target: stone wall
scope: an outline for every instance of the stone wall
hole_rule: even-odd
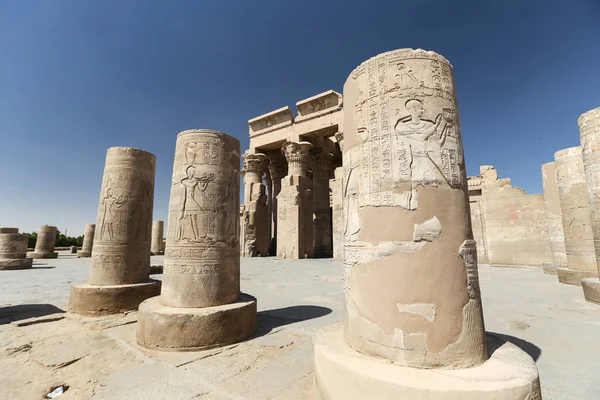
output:
[[[523,190],[511,185],[510,179],[498,179],[494,167],[490,166],[482,166],[480,170],[480,176],[469,178],[469,194],[474,237],[477,242],[478,256],[482,263],[487,263],[491,265],[526,265],[539,266],[548,261],[546,249],[547,233],[547,218],[544,194],[528,194]]]

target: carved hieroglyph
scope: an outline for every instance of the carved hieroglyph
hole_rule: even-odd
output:
[[[142,150],[124,147],[108,148],[100,198],[92,254],[89,284],[99,286],[133,284],[149,281],[151,235],[156,157],[152,154]]]
[[[559,192],[566,252],[568,266],[569,270],[596,271],[596,261],[589,203],[587,193],[581,147],[573,147],[556,152],[555,156],[557,181]]]
[[[547,215],[547,231],[548,253],[549,262],[556,264],[567,264],[564,234],[562,222],[562,215],[556,173],[556,162],[551,162],[542,165],[542,172],[544,193]]]
[[[30,268],[32,265],[32,258],[26,258],[27,247],[29,235],[26,233],[19,233],[19,228],[0,228],[0,270],[7,269],[19,269]]]
[[[164,221],[153,221],[152,226],[151,249],[151,255],[160,255],[164,254]]]
[[[91,257],[92,251],[95,232],[95,224],[86,224],[84,232],[84,238],[83,240],[82,249],[77,253],[78,257],[83,258]]]
[[[313,256],[313,215],[312,182],[308,175],[311,160],[310,149],[312,145],[308,142],[285,142],[282,147],[282,151],[288,162],[288,175],[281,180],[281,190],[277,197],[278,226],[277,231],[277,257],[281,258],[298,259]]]
[[[31,255],[32,258],[57,258],[58,254],[54,251],[56,242],[57,228],[54,226],[45,225],[41,226],[37,236],[36,244],[34,252]]]
[[[472,236],[464,161],[452,68],[446,59],[436,53],[421,50],[403,49],[379,55],[363,63],[351,73],[344,87],[344,217],[346,310],[345,334],[348,344],[363,353],[381,357],[402,365],[425,368],[462,368],[481,364],[487,357],[477,273],[476,246]]]
[[[267,256],[270,242],[269,227],[269,220],[266,187],[263,183],[263,177],[268,168],[268,159],[266,155],[260,153],[256,154],[245,153],[242,158],[244,162],[244,183],[245,187],[244,196],[244,204],[245,208],[243,213],[242,220],[244,239],[243,257]]]
[[[239,170],[240,154],[239,140],[225,134],[211,130],[195,129],[181,132],[177,137],[169,211],[161,300],[164,305],[171,307],[209,307],[235,302],[239,295],[239,218],[240,206],[239,202],[240,180]]]
[[[587,193],[590,208],[591,224],[593,235],[597,265],[600,266],[600,107],[589,111],[581,115],[578,120],[582,149],[583,166],[585,172]]]

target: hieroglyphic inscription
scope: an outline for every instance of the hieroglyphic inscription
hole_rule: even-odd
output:
[[[360,148],[361,205],[384,206],[398,205],[414,209],[414,193],[401,196],[394,196],[394,189],[399,183],[408,182],[417,185],[448,185],[461,188],[465,183],[464,158],[457,115],[451,66],[441,57],[419,50],[402,50],[384,54],[371,59],[357,68],[351,75],[357,87],[357,96],[354,103],[354,117],[357,133],[364,141]]]
[[[476,300],[480,299],[480,293],[478,271],[476,242],[473,240],[466,240],[461,246],[459,252],[464,261],[467,274],[467,290],[470,298]]]

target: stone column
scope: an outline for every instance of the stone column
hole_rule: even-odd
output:
[[[273,246],[272,236],[273,222],[272,216],[273,210],[273,186],[269,168],[267,167],[265,171],[264,179],[267,193],[267,227],[268,235],[267,233],[268,243],[268,255],[274,255],[275,251],[272,246]]]
[[[557,268],[559,282],[580,286],[582,278],[594,277],[598,275],[596,263],[596,259],[591,221],[590,207],[587,194],[581,147],[574,147],[555,152],[557,182],[559,193],[567,261],[568,268]]]
[[[30,254],[30,257],[34,259],[52,259],[58,257],[58,253],[54,251],[56,242],[57,228],[54,226],[43,225],[41,226],[37,236],[36,244],[34,252]]]
[[[164,221],[160,221],[156,220],[158,221],[153,221],[152,226],[151,251],[151,255],[164,255]]]
[[[591,220],[591,224],[595,249],[597,271],[600,275],[600,107],[591,110],[581,115],[578,120],[582,149],[583,164],[586,178],[587,193],[590,207]],[[582,286],[586,300],[596,304],[600,304],[600,280],[596,277],[590,277],[582,280]]]
[[[313,219],[312,181],[307,176],[310,165],[311,157],[309,152],[312,145],[308,142],[285,142],[282,147],[282,151],[288,162],[288,175],[281,180],[281,190],[277,198],[278,225],[277,238],[277,257],[290,259],[313,258]]]
[[[150,267],[150,255],[155,169],[156,160],[154,155],[146,151],[124,147],[108,148],[101,191],[93,246],[89,279],[87,284],[72,286],[68,311],[79,314],[94,315],[117,313],[129,310],[136,310],[141,302],[147,298],[158,295],[161,282],[149,279]]]
[[[239,204],[240,182],[239,177],[240,145],[238,140],[226,134],[211,130],[195,129],[181,132],[177,137],[170,202],[163,276],[163,284],[160,296],[147,300],[140,305],[138,314],[137,343],[149,349],[172,351],[186,351],[225,345],[239,341],[252,334],[256,325],[256,298],[240,293]]]
[[[343,167],[339,167],[335,169],[334,174],[335,178],[330,180],[330,184],[332,201],[332,220],[333,258],[337,260],[343,260],[343,235],[344,231],[343,214],[343,195],[342,191],[343,185]]]
[[[84,234],[84,238],[82,248],[76,255],[81,258],[86,258],[91,257],[94,237],[95,231],[95,224],[86,224]]]
[[[242,158],[244,163],[244,186],[245,184],[244,199],[245,213],[243,217],[244,235],[245,246],[242,256],[246,257],[267,256],[268,254],[270,239],[268,226],[269,224],[266,188],[263,182],[263,177],[268,164],[268,158],[263,154],[253,154],[245,153]]]
[[[548,231],[547,238],[547,253],[548,263],[544,263],[543,267],[544,273],[555,275],[557,274],[557,269],[566,267],[567,261],[563,228],[562,223],[562,214],[560,206],[560,201],[556,176],[556,162],[551,162],[542,165],[542,174],[547,216],[547,227]]]
[[[344,87],[344,207],[345,219],[344,244],[346,316],[344,324],[322,330],[315,335],[315,381],[321,399],[376,399],[531,399],[540,397],[537,369],[532,359],[518,348],[497,336],[489,337],[495,354],[488,359],[479,287],[475,242],[472,235],[465,168],[452,69],[446,59],[433,52],[405,49],[379,55],[362,64],[350,74]],[[438,369],[453,369],[452,373],[443,373]]]
[[[273,154],[269,154],[269,170],[272,181],[273,194],[272,195],[272,209],[271,213],[272,225],[271,254],[277,255],[277,245],[278,223],[278,206],[277,197],[281,190],[281,180],[287,175],[288,169],[287,161],[280,151]]]
[[[32,258],[26,258],[27,247],[29,235],[26,233],[19,233],[19,228],[10,228],[0,228],[0,270],[9,270],[26,269],[32,267]]]
[[[330,204],[329,183],[331,172],[332,153],[321,152],[313,155],[312,161],[313,185],[313,236],[314,256],[317,258],[329,258],[333,257],[332,229],[332,216]]]

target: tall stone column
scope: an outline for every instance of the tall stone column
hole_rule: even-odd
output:
[[[562,150],[555,153],[556,171],[562,216],[567,262],[567,268],[557,268],[559,282],[580,286],[582,278],[596,277],[598,276],[594,243],[591,221],[590,206],[587,194],[586,181],[583,164],[582,150],[579,146]]]
[[[583,164],[586,178],[586,182],[587,192],[590,208],[592,232],[595,249],[597,271],[600,275],[600,107],[591,110],[581,115],[578,120],[582,149]],[[582,286],[586,300],[593,303],[600,304],[600,280],[596,277],[582,279]]]
[[[87,258],[91,257],[92,253],[93,243],[95,232],[95,224],[86,224],[83,242],[81,250],[77,252],[77,257],[82,258]]]
[[[282,151],[288,163],[288,175],[281,180],[281,190],[277,198],[278,225],[277,236],[277,257],[291,259],[312,258],[314,254],[313,249],[313,217],[312,182],[308,175],[311,160],[310,149],[312,145],[308,142],[285,142],[282,147]]]
[[[263,183],[263,177],[268,165],[268,158],[263,154],[252,154],[246,153],[242,156],[244,164],[244,183],[245,187],[244,198],[244,203],[245,209],[243,217],[244,235],[244,247],[242,256],[246,257],[267,256],[268,254],[270,240],[268,227],[269,223],[266,187]]]
[[[161,295],[147,300],[140,305],[138,315],[137,342],[142,346],[150,349],[172,351],[187,351],[224,345],[239,341],[253,333],[256,325],[256,299],[240,292],[239,203],[240,183],[239,176],[240,146],[238,139],[214,130],[194,129],[182,132],[177,136],[171,192]]]
[[[151,255],[164,255],[164,221],[160,221],[156,220],[152,224],[151,250]]]
[[[69,311],[77,314],[96,315],[117,313],[129,310],[136,310],[142,301],[159,293],[161,282],[149,279],[150,265],[150,255],[155,169],[156,160],[154,155],[146,151],[124,147],[108,148],[101,191],[92,252],[90,272],[88,283],[71,287]]]
[[[32,267],[32,258],[27,258],[26,255],[29,235],[26,233],[19,233],[19,228],[0,228],[0,270],[9,270],[26,269]]]
[[[273,246],[272,236],[273,224],[272,214],[273,212],[273,186],[269,168],[267,167],[265,171],[264,179],[267,193],[267,225],[268,251],[268,255],[274,255],[275,251],[272,246]]]
[[[335,178],[330,180],[330,184],[332,201],[332,234],[333,258],[337,260],[343,260],[343,241],[344,233],[343,210],[343,196],[342,192],[343,186],[343,167],[339,167],[334,170]]]
[[[34,252],[30,254],[30,257],[34,259],[52,259],[58,257],[58,253],[54,251],[56,242],[57,228],[54,226],[42,225],[38,233],[36,244]]]
[[[557,274],[557,269],[567,267],[567,262],[564,233],[562,222],[562,214],[560,204],[560,200],[556,175],[556,162],[551,162],[542,165],[542,174],[547,216],[547,227],[548,231],[547,238],[547,254],[549,261],[542,266],[545,273],[555,275]]]
[[[278,206],[277,197],[281,190],[281,180],[288,174],[288,167],[287,162],[283,154],[280,151],[273,154],[269,154],[269,166],[268,166],[272,182],[272,187],[273,191],[272,198],[272,209],[271,214],[272,224],[271,255],[277,255],[277,245],[278,223]]]
[[[403,49],[378,55],[362,64],[351,73],[344,87],[344,244],[346,317],[344,323],[318,332],[315,337],[315,381],[321,399],[468,399],[487,400],[540,398],[538,374],[533,360],[518,348],[497,336],[490,336],[489,344],[494,350],[491,359],[487,350],[479,288],[475,241],[472,235],[463,152],[452,69],[447,60],[436,53],[421,50]],[[453,369],[450,374],[439,369]]]
[[[317,258],[329,258],[333,257],[332,229],[332,216],[330,204],[329,183],[331,172],[332,153],[321,152],[313,155],[312,161],[313,185],[313,236],[314,256]]]

